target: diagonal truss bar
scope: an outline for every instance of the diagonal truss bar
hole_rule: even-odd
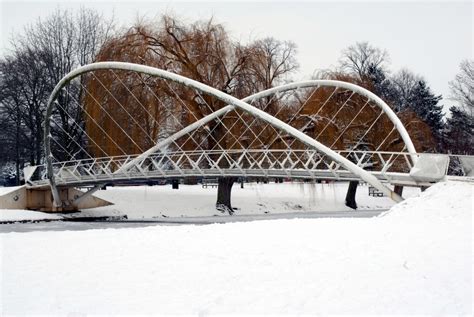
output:
[[[335,87],[335,91],[339,88],[351,90],[374,101],[391,120],[403,139],[413,161],[416,161],[414,146],[405,128],[394,112],[376,95],[356,85],[344,82],[329,80],[317,80],[294,83],[272,88],[258,93],[241,100],[201,83],[182,76],[159,69],[147,66],[120,62],[101,62],[83,66],[69,73],[57,84],[49,98],[45,115],[44,136],[47,174],[54,198],[55,206],[60,206],[62,202],[59,196],[54,177],[51,152],[50,127],[49,121],[51,120],[52,110],[55,100],[60,91],[68,82],[82,74],[98,70],[115,69],[147,74],[171,81],[213,96],[229,105],[198,120],[147,150],[137,157],[122,165],[116,172],[124,172],[137,163],[141,162],[154,152],[166,145],[202,126],[208,122],[216,119],[236,108],[250,114],[254,117],[259,119],[297,139],[311,148],[316,150],[332,160],[338,166],[343,166],[396,201],[400,201],[403,199],[381,183],[377,178],[326,146],[293,127],[265,112],[247,103],[279,92],[300,88],[323,86]]]

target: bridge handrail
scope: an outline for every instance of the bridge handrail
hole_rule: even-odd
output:
[[[320,151],[309,149],[237,149],[230,149],[225,151],[219,150],[201,150],[179,151],[175,151],[157,152],[149,157],[155,157],[165,155],[180,155],[184,153],[189,154],[220,154],[225,152],[231,154],[237,154],[245,152],[248,153],[266,153],[289,152],[297,153],[312,152],[322,153]],[[142,154],[135,154],[133,155],[128,155],[106,156],[94,158],[86,158],[73,160],[69,160],[57,162],[53,162],[53,165],[62,165],[66,163],[72,163],[82,161],[107,161],[111,159],[117,160],[122,159],[126,160],[136,158]],[[412,154],[407,152],[385,151],[374,151],[352,150],[333,150],[337,153],[371,154],[392,155],[402,155],[411,157]],[[442,155],[454,156],[458,157],[460,156],[471,157],[468,155],[446,154],[439,154]],[[435,153],[415,153],[416,156],[430,155]],[[36,165],[39,166],[46,166],[46,164]]]
[[[226,151],[217,150],[209,151],[171,151],[164,153],[156,153],[148,158],[154,160],[164,157],[171,159],[175,157],[179,158],[185,155],[191,158],[203,155],[221,155],[225,152],[230,155],[248,153],[251,155],[256,154],[262,155],[267,153],[293,155],[299,156],[303,155],[309,155],[316,153],[322,157],[325,155],[313,149],[300,150],[278,149],[257,149],[239,150],[235,149]],[[130,155],[126,156],[115,156],[92,159],[83,159],[58,162],[53,163],[53,167],[55,175],[65,172],[69,174],[73,172],[80,173],[80,168],[91,168],[94,166],[107,169],[108,164],[112,163],[119,167],[134,157]],[[359,151],[339,150],[338,153],[342,155],[352,153],[364,158],[366,162],[372,159],[372,156],[376,156],[375,159],[388,158],[388,161],[379,166],[379,168],[372,171],[374,173],[390,174],[394,175],[400,172],[388,172],[392,162],[399,157],[403,157],[407,167],[409,171],[413,167],[408,159],[409,153],[405,152],[381,151]],[[450,161],[454,162],[460,158],[468,158],[474,161],[474,156],[462,154],[442,154],[450,157]],[[27,183],[34,184],[40,182],[44,179],[45,175],[36,175],[36,179],[27,178]],[[32,167],[35,169],[44,170],[45,164]],[[432,153],[418,153],[417,156],[420,157],[427,155],[432,155]],[[321,169],[309,168],[309,172],[322,171]],[[452,175],[447,169],[445,175]],[[275,170],[287,170],[284,168],[278,168]],[[61,175],[61,180],[65,180],[64,175]],[[338,169],[338,173],[345,172]],[[81,176],[76,174],[76,178]]]
[[[291,152],[296,153],[313,152],[322,153],[316,150],[305,149],[245,149],[243,150],[235,149],[224,150],[226,152],[232,154],[238,154],[243,152],[250,153],[264,153]],[[113,161],[132,159],[139,156],[141,154],[136,154],[134,155],[128,155],[106,156],[94,158],[86,158],[82,159],[53,162],[53,166],[62,165],[69,163],[92,161],[108,161],[112,159]],[[411,156],[412,154],[407,152],[385,151],[373,151],[351,150],[333,150],[337,153],[342,154],[348,153],[361,154],[368,154],[375,155],[373,154],[388,155],[396,155]],[[193,150],[189,151],[171,151],[156,153],[150,156],[155,157],[165,155],[180,155],[184,153],[189,154],[222,154],[224,151],[220,150]],[[421,153],[419,152],[415,154],[418,157],[436,154],[437,155],[445,155],[451,157],[461,157],[472,158],[472,155],[464,154],[440,153]],[[45,167],[47,164],[39,164],[35,167]]]

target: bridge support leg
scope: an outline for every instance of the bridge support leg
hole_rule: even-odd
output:
[[[349,184],[348,190],[346,196],[345,202],[346,206],[347,206],[353,209],[357,209],[356,197],[356,193],[359,182],[360,181],[350,181]]]
[[[85,199],[90,196],[97,191],[101,189],[104,185],[102,184],[98,185],[95,186],[84,193],[80,196],[74,199],[74,200],[72,203],[73,206],[77,206]]]
[[[22,186],[4,195],[0,196],[0,209],[24,209],[35,210],[45,212],[76,212],[82,209],[94,208],[103,206],[112,205],[112,203],[88,194],[84,197],[84,192],[81,191],[74,188],[58,188],[58,194],[63,202],[63,206],[55,206],[53,195],[50,188],[27,188],[26,186]],[[76,201],[79,197],[83,197],[83,199]]]
[[[172,189],[179,189],[179,180],[172,180]]]
[[[394,192],[400,196],[402,196],[403,190],[403,186],[399,185],[395,185],[394,188]]]

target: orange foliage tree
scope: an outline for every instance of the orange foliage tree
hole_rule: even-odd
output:
[[[159,23],[147,25],[139,23],[124,34],[114,38],[107,43],[98,54],[97,61],[123,61],[149,65],[176,73],[200,82],[236,97],[241,98],[270,87],[284,79],[298,67],[295,58],[296,48],[292,42],[284,42],[271,38],[255,41],[245,45],[230,39],[224,27],[211,19],[207,21],[200,21],[187,25],[170,16],[163,16]],[[225,106],[225,103],[209,95],[202,94],[193,89],[157,78],[123,71],[107,71],[96,72],[87,78],[86,93],[83,99],[86,116],[86,131],[91,138],[90,151],[96,156],[101,156],[139,154],[160,140],[199,119]],[[211,122],[204,128],[193,134],[192,138],[181,138],[175,142],[175,146],[187,151],[205,147],[209,149],[223,148],[228,149],[242,147],[243,113],[236,110],[221,119]],[[220,178],[217,205],[222,205],[231,212],[230,191],[235,178]]]

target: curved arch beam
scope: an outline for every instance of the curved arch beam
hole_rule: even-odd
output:
[[[83,66],[67,74],[55,87],[48,101],[45,117],[44,136],[47,173],[53,195],[55,207],[60,207],[61,201],[55,182],[52,164],[50,124],[50,118],[52,113],[53,103],[58,93],[69,81],[78,76],[85,73],[96,70],[115,69],[139,72],[144,73],[173,81],[209,94],[228,104],[239,108],[285,132],[311,147],[323,153],[349,170],[397,202],[404,199],[381,183],[376,177],[324,145],[291,126],[263,111],[250,105],[245,102],[209,86],[191,79],[163,70],[148,66],[121,62],[100,62]]]
[[[341,81],[331,80],[310,80],[282,85],[259,92],[241,99],[241,101],[248,103],[271,95],[276,93],[283,92],[299,88],[311,88],[323,86],[343,88],[350,90],[364,96],[373,101],[384,111],[392,122],[402,138],[413,161],[416,162],[416,151],[412,141],[408,133],[403,124],[398,117],[388,105],[380,98],[368,90],[357,85]],[[224,115],[228,112],[236,108],[234,105],[230,104],[196,121],[155,145],[128,163],[123,165],[117,172],[123,171],[127,169],[137,162],[147,157],[156,151],[185,135],[215,119]]]
[[[376,105],[380,107],[389,118],[395,126],[407,147],[408,152],[411,154],[416,154],[416,150],[412,141],[405,127],[393,110],[380,98],[369,90],[354,84],[342,81],[334,80],[310,80],[308,81],[304,81],[278,86],[256,93],[241,100],[247,103],[279,92],[282,92],[298,88],[307,88],[323,86],[343,88],[350,90],[366,97],[370,100],[375,102]],[[412,158],[417,159],[413,155]]]

